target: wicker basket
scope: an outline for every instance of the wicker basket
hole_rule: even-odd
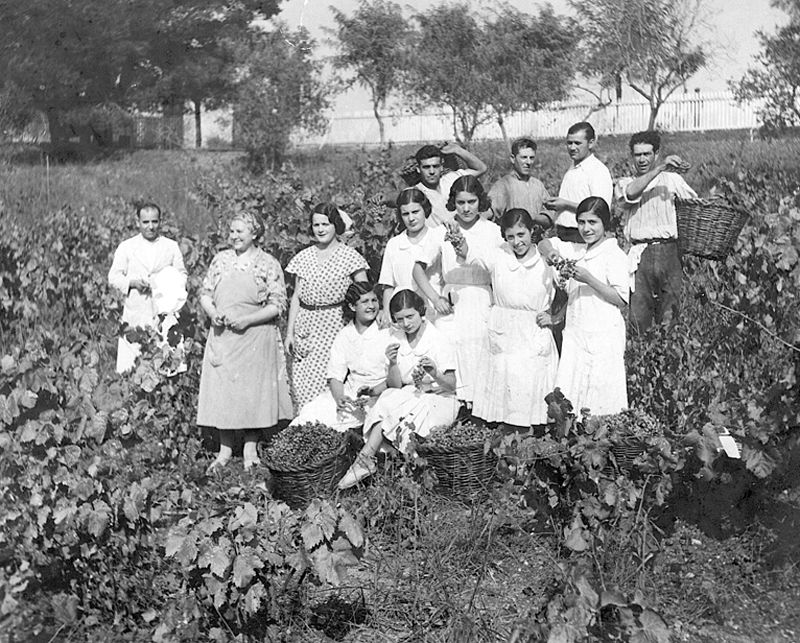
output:
[[[352,437],[347,433],[342,436],[341,445],[337,450],[326,458],[312,465],[300,466],[286,466],[267,459],[266,464],[273,478],[273,496],[286,502],[290,507],[295,508],[305,506],[312,498],[327,496],[335,491],[337,483],[346,472],[352,462],[355,449]]]
[[[709,259],[724,259],[732,249],[749,215],[743,208],[732,205],[729,201],[721,197],[709,199],[686,199],[676,198],[676,205],[678,236],[678,242],[681,252]]]
[[[429,466],[435,474],[437,479],[436,490],[456,495],[467,494],[486,489],[496,475],[497,457],[493,451],[484,454],[484,442],[460,447],[441,447],[423,444],[417,447],[417,454],[426,460]]]

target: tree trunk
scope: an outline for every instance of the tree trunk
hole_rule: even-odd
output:
[[[657,116],[661,105],[657,103],[650,103],[650,113],[648,125],[648,130],[654,130],[656,125]]]
[[[373,109],[374,115],[378,123],[379,131],[379,139],[382,147],[385,143],[385,126],[379,111],[379,106],[377,102],[373,101]]]
[[[201,117],[201,100],[193,100],[194,106],[195,130],[195,145],[198,149],[202,147],[202,140]]]

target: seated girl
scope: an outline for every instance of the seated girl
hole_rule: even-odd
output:
[[[350,322],[336,335],[332,345],[327,369],[328,389],[304,405],[290,426],[311,422],[321,422],[340,432],[364,426],[365,407],[370,408],[386,387],[385,350],[391,340],[389,329],[380,330],[376,321],[379,310],[378,299],[371,285],[365,282],[355,282],[350,285],[346,292],[343,307],[344,318]]]
[[[373,473],[376,467],[374,455],[385,439],[402,451],[408,452],[411,433],[426,437],[434,426],[452,424],[456,419],[459,405],[454,393],[456,382],[455,372],[456,364],[454,351],[449,338],[425,319],[425,301],[412,290],[403,289],[394,294],[389,307],[393,321],[399,329],[392,331],[392,338],[386,350],[386,378],[387,388],[368,412],[365,422],[365,444],[355,461],[338,485],[339,489],[349,488]]]

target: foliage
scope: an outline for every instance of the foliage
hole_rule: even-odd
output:
[[[800,102],[797,95],[800,90],[800,14],[795,3],[780,3],[774,2],[775,6],[780,6],[790,12],[790,22],[781,27],[772,35],[759,30],[758,35],[762,49],[755,58],[754,65],[750,67],[739,81],[731,83],[731,87],[739,100],[756,100],[762,103],[759,114],[764,127],[770,130],[780,130],[800,124]]]
[[[374,114],[379,126],[379,139],[381,144],[385,144],[385,128],[381,112],[385,107],[391,92],[396,89],[406,50],[406,40],[408,33],[408,24],[399,5],[388,0],[362,0],[353,15],[349,17],[335,7],[331,7],[337,27],[335,33],[339,54],[333,58],[334,66],[340,69],[354,71],[358,83],[370,91]]]
[[[525,507],[550,521],[562,547],[568,551],[563,586],[555,593],[541,616],[542,633],[551,641],[576,641],[592,634],[609,636],[612,632],[632,640],[646,630],[658,641],[669,641],[668,631],[661,617],[646,605],[642,592],[645,573],[659,547],[654,517],[657,510],[665,505],[672,489],[673,475],[683,467],[683,455],[673,450],[669,440],[658,434],[639,437],[639,453],[630,465],[624,467],[614,449],[643,423],[652,424],[653,420],[639,413],[577,419],[568,400],[558,389],[547,396],[548,415],[554,422],[542,437],[512,435],[501,438],[494,450],[504,463],[507,480],[505,491]]]
[[[321,79],[321,66],[311,56],[314,43],[302,27],[292,34],[279,25],[274,31],[254,33],[248,45],[240,45],[237,56],[237,63],[240,75],[234,109],[240,142],[248,154],[252,168],[259,169],[279,167],[291,143],[291,137],[303,130],[320,131],[324,126],[323,110],[329,105],[328,89]]]
[[[488,72],[484,78],[492,87],[489,104],[494,111],[505,142],[509,143],[504,121],[505,117],[517,111],[538,109],[541,105],[566,98],[575,72],[572,60],[576,44],[574,34],[575,26],[569,20],[556,16],[549,4],[541,9],[538,16],[504,5],[485,21],[481,43],[485,59],[484,64]]]
[[[654,129],[659,109],[672,93],[707,63],[708,45],[699,41],[705,17],[705,0],[645,0],[634,3],[623,0],[598,0],[591,2],[572,0],[571,5],[576,12],[582,30],[583,70],[589,77],[597,77],[603,86],[613,86],[622,81],[649,101],[650,107],[650,119],[647,129]]]

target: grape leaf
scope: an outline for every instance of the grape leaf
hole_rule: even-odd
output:
[[[210,569],[212,573],[221,578],[223,578],[231,562],[229,554],[229,547],[227,543],[227,539],[222,539],[218,545],[213,548],[210,563]]]
[[[316,571],[321,580],[335,586],[339,586],[346,576],[348,566],[356,565],[358,561],[349,548],[349,543],[347,543],[347,548],[343,547],[332,550],[327,547],[320,547],[312,553],[312,558],[314,565]]]
[[[346,535],[352,545],[356,547],[360,547],[363,545],[364,539],[362,530],[359,524],[349,512],[343,512],[343,515],[340,521],[340,528]]]
[[[324,540],[324,536],[321,527],[312,523],[306,523],[301,528],[301,533],[305,546],[310,550],[312,550],[319,546]]]
[[[237,555],[233,565],[233,576],[234,584],[238,587],[244,587],[250,583],[255,575],[256,571],[264,566],[259,559],[250,548],[245,548],[242,552]]]
[[[245,610],[247,614],[254,614],[258,612],[261,606],[262,601],[266,596],[266,590],[261,582],[256,582],[250,587],[245,596],[244,599]]]
[[[255,528],[257,524],[258,512],[255,506],[248,502],[241,506],[237,507],[234,516],[228,528],[232,531],[240,528],[249,529]]]

